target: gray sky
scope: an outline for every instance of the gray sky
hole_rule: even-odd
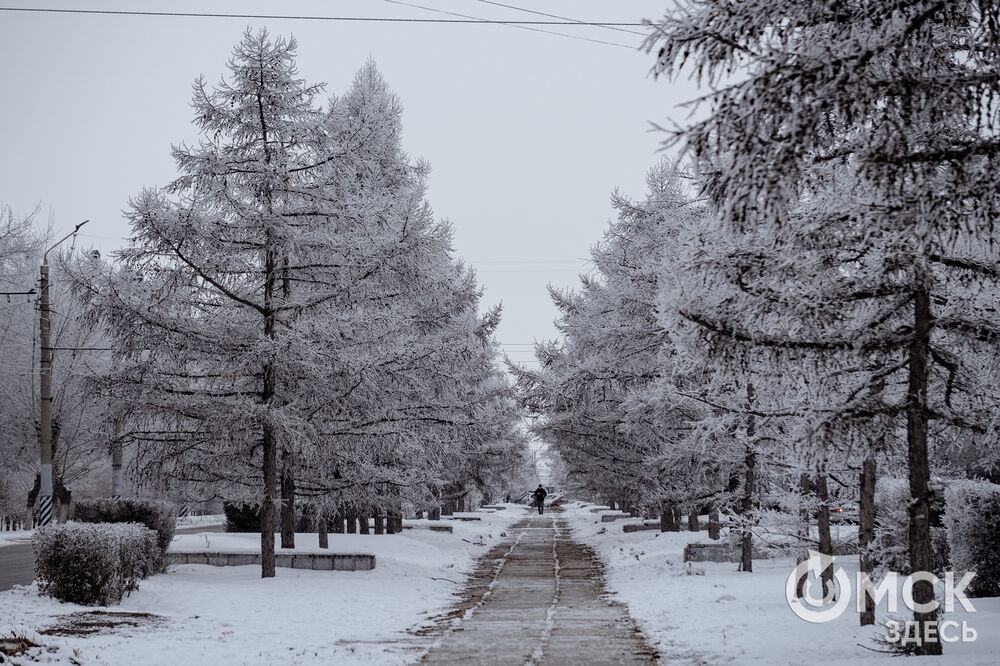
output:
[[[408,151],[432,163],[429,198],[438,216],[454,223],[456,251],[478,268],[487,306],[502,300],[505,318],[497,334],[518,361],[532,358],[525,343],[555,336],[554,313],[545,285],[572,286],[612,214],[608,196],[615,187],[635,198],[643,197],[645,172],[658,158],[660,137],[649,124],[686,116],[676,105],[694,96],[694,87],[653,80],[648,74],[653,57],[641,52],[498,25],[440,25],[244,19],[66,15],[0,12],[0,147],[0,200],[22,214],[41,204],[43,222],[51,205],[58,230],[90,217],[79,245],[94,245],[106,253],[120,246],[127,227],[120,214],[130,196],[145,186],[165,185],[176,176],[169,145],[195,138],[189,101],[193,79],[200,74],[218,81],[231,50],[247,25],[265,25],[274,33],[295,35],[299,43],[299,70],[308,82],[326,82],[328,94],[345,91],[358,67],[371,55],[404,104],[404,140]],[[424,10],[377,1],[251,2],[224,1],[135,3],[115,0],[12,2],[8,6],[347,16],[449,18]],[[668,1],[503,0],[509,4],[583,20],[626,22],[661,16]],[[473,0],[414,0],[414,4],[485,18],[531,20],[543,18]],[[636,46],[641,36],[592,27],[548,27],[544,29]]]

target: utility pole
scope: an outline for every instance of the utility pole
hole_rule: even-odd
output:
[[[41,527],[51,522],[53,486],[52,461],[52,361],[50,305],[50,292],[49,267],[46,254],[62,242],[75,235],[81,227],[90,220],[85,220],[76,226],[72,232],[58,241],[45,251],[40,269],[40,287],[39,310],[40,338],[40,476],[38,523]]]

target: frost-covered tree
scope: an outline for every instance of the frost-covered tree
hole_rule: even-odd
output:
[[[134,233],[113,272],[78,278],[114,337],[114,370],[109,384],[121,438],[132,446],[140,474],[260,507],[264,577],[273,575],[273,535],[280,503],[282,546],[293,547],[296,497],[306,497],[321,511],[401,510],[404,502],[425,501],[447,471],[475,464],[499,474],[519,458],[522,442],[513,436],[509,393],[496,368],[492,326],[478,318],[479,291],[473,274],[451,258],[451,227],[435,221],[424,197],[427,167],[401,151],[401,106],[371,62],[359,72],[349,92],[321,108],[315,102],[319,87],[306,85],[295,73],[293,42],[248,32],[235,50],[228,77],[210,90],[201,79],[195,86],[194,107],[203,138],[197,146],[174,149],[181,176],[165,189],[145,191],[133,200],[129,213]],[[421,464],[431,452],[435,465]]]
[[[39,408],[39,350],[37,302],[38,270],[44,249],[52,243],[51,234],[34,226],[32,216],[16,217],[10,209],[4,207],[0,213],[0,291],[7,296],[0,301],[0,457],[5,462],[0,470],[0,513],[24,518],[25,501],[31,492],[37,493],[39,456],[38,428]],[[106,343],[102,335],[84,323],[82,304],[73,296],[64,280],[64,265],[71,255],[68,251],[52,267],[52,316],[51,337],[53,365],[53,450],[54,474],[58,487],[75,491],[77,496],[98,493],[97,473],[108,451],[102,425],[106,401],[84,389],[89,380],[104,373],[106,356],[101,349]]]
[[[160,475],[170,473],[167,464],[175,466],[177,477],[242,480],[246,495],[258,497],[262,508],[262,575],[274,576],[274,534],[279,454],[308,443],[310,429],[304,413],[314,396],[289,390],[289,386],[306,386],[324,370],[313,340],[291,324],[296,318],[334,296],[338,282],[329,279],[327,267],[297,264],[299,256],[319,253],[328,236],[314,233],[308,221],[316,216],[312,173],[317,157],[308,149],[321,119],[313,100],[319,90],[298,78],[294,62],[295,42],[247,31],[229,63],[229,77],[210,89],[202,78],[195,83],[193,105],[203,139],[195,146],[178,146],[173,151],[181,176],[165,189],[147,189],[133,199],[127,212],[133,234],[116,270],[101,282],[89,281],[113,338],[115,365],[111,378],[122,435],[138,446],[137,459],[162,461],[154,470]],[[317,286],[308,290],[293,288],[301,283]]]
[[[955,387],[978,387],[988,375],[999,324],[986,302],[998,267],[993,221],[997,211],[997,113],[1000,6],[992,2],[820,2],[810,1],[722,3],[704,0],[687,3],[665,15],[646,44],[658,54],[654,72],[671,76],[688,69],[715,88],[704,100],[709,113],[676,133],[700,169],[709,175],[707,190],[720,220],[735,234],[769,234],[784,244],[795,225],[797,204],[817,197],[817,170],[826,163],[845,167],[861,203],[847,221],[834,216],[825,232],[855,256],[849,273],[833,287],[841,290],[848,321],[837,334],[814,338],[816,330],[781,328],[775,342],[787,347],[851,350],[857,358],[877,353],[885,390],[868,383],[856,397],[883,416],[894,416],[906,432],[906,458],[911,496],[909,546],[911,570],[931,570],[929,440],[945,445],[955,428],[980,438],[987,449],[995,451],[995,401],[972,390],[962,396]],[[933,599],[931,585],[918,581],[913,595],[919,603]],[[736,329],[719,333],[768,343],[754,331]],[[925,640],[936,614],[916,612]],[[938,641],[920,640],[919,653],[941,653]],[[898,387],[895,400],[888,387]]]
[[[647,200],[635,204],[616,192],[612,201],[619,214],[592,253],[595,272],[582,276],[579,291],[549,290],[561,316],[557,322],[563,340],[539,344],[535,351],[541,365],[536,371],[515,367],[522,402],[537,418],[532,431],[555,448],[566,464],[569,478],[590,492],[630,508],[655,507],[670,511],[693,498],[691,478],[679,475],[681,455],[670,456],[692,417],[692,401],[654,402],[647,399],[646,391],[658,381],[673,381],[669,332],[660,325],[657,314],[660,266],[670,252],[678,231],[697,211],[685,193],[671,163],[663,162],[649,172]],[[686,467],[698,469],[701,459],[696,456]]]

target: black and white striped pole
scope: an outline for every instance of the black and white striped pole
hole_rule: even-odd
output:
[[[47,260],[47,253],[72,236],[90,220],[86,220],[76,226],[72,232],[51,246],[43,255],[43,260],[40,270],[39,324],[40,338],[40,431],[39,435],[40,451],[40,479],[38,519],[39,527],[49,523],[52,517],[53,489],[52,449],[52,362],[49,266]]]

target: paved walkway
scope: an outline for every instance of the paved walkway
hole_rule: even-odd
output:
[[[446,627],[423,659],[428,664],[476,663],[481,664],[656,664],[656,653],[644,643],[625,607],[609,600],[603,582],[603,567],[590,550],[573,540],[565,520],[557,514],[533,514],[507,530],[508,537],[485,557],[469,583],[461,603],[449,614]]]

